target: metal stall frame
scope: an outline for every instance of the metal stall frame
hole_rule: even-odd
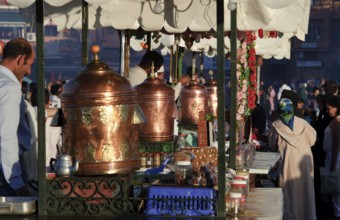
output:
[[[37,54],[38,90],[39,94],[38,101],[38,124],[39,164],[39,191],[38,214],[40,216],[51,215],[48,212],[48,204],[47,199],[50,186],[46,178],[45,163],[45,156],[46,152],[45,147],[44,98],[44,87],[45,83],[44,68],[44,0],[36,0],[36,12]],[[220,173],[218,180],[219,195],[217,200],[216,215],[216,219],[226,219],[225,188],[225,175],[226,168],[225,147],[225,138],[224,129],[219,129],[218,138],[218,172]],[[231,127],[236,127],[235,107],[236,95],[236,34],[237,30],[236,21],[236,9],[231,12],[231,104]],[[225,58],[224,51],[224,0],[216,0],[217,8],[217,41],[218,45],[217,54],[217,64],[219,72],[218,78],[225,79],[225,71],[224,62]],[[88,3],[84,0],[82,0],[82,65],[86,65],[88,61]],[[218,127],[225,127],[225,80],[218,80]],[[236,133],[235,129],[231,129],[230,152],[230,157],[229,166],[235,168],[235,163]],[[60,178],[60,182],[65,181]]]

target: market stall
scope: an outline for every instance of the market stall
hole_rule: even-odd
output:
[[[309,8],[309,1],[286,1],[278,3],[270,3],[270,1],[224,1],[226,5],[221,1],[186,1],[157,1],[112,1],[108,0],[98,1],[46,1],[46,6],[42,1],[24,1],[8,0],[10,4],[26,7],[36,2],[37,16],[37,48],[39,72],[40,91],[43,91],[43,24],[45,19],[52,19],[60,28],[69,27],[79,28],[83,27],[94,28],[99,24],[103,26],[112,26],[118,29],[134,29],[141,27],[147,31],[158,31],[163,29],[169,33],[181,33],[189,29],[193,31],[209,31],[213,28],[217,34],[217,42],[216,46],[220,76],[224,79],[224,68],[225,40],[224,31],[231,30],[230,43],[232,74],[232,103],[236,104],[236,74],[237,70],[236,43],[236,30],[257,30],[261,29],[279,31],[291,36],[295,35],[302,39],[307,31]],[[135,215],[139,213],[138,207],[143,200],[138,199],[130,201],[125,193],[124,187],[130,183],[129,175],[119,175],[117,179],[111,176],[91,178],[70,178],[64,177],[48,180],[45,187],[45,171],[40,171],[39,188],[39,215],[67,213],[76,215],[85,210],[86,215],[95,215],[108,213],[118,215],[127,214],[132,210]],[[208,195],[206,202],[212,199],[215,209],[213,215],[220,217],[225,216],[225,179],[224,175],[218,175],[219,196],[212,190],[206,190]],[[218,173],[225,173],[225,133],[220,128],[218,136]],[[225,127],[224,107],[225,103],[224,90],[224,80],[219,80],[218,85],[219,106],[218,115],[218,127]],[[236,140],[236,131],[232,129],[230,144],[235,156]],[[236,127],[236,106],[232,105],[231,112],[231,127]],[[44,130],[42,125],[39,130],[39,145],[44,147]],[[290,23],[285,19],[284,26],[280,21],[288,13],[299,17],[290,16]],[[79,14],[85,11],[89,3],[88,14],[84,15],[83,19],[80,19]],[[39,113],[43,113],[42,101],[44,97],[40,97]],[[38,153],[44,158],[45,150],[41,146]],[[79,206],[68,206],[73,198]],[[43,126],[43,115],[38,120]],[[287,57],[287,54],[279,54],[278,57]],[[236,167],[233,163],[234,158],[231,157],[231,166]],[[209,201],[205,207],[211,209]],[[155,6],[160,3],[161,9]],[[236,26],[236,15],[239,22]],[[39,162],[39,164],[45,164],[45,161]],[[50,201],[47,204],[41,201]],[[177,204],[182,204],[179,199]],[[237,15],[235,9],[237,3]],[[206,215],[212,215],[211,211]],[[227,4],[230,10],[226,9]],[[88,19],[88,23],[83,22]],[[275,162],[274,158],[271,162]]]

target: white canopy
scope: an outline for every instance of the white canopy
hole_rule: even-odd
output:
[[[170,33],[181,33],[189,28],[192,31],[203,31],[216,30],[216,0],[160,0],[160,13],[155,13],[155,8],[156,0],[86,0],[89,4],[89,28],[112,26],[117,29],[136,29],[140,27],[147,31],[155,31],[164,30]],[[261,28],[264,30],[274,30],[296,36],[303,41],[307,32],[310,7],[310,0],[231,0],[230,1],[237,2],[237,22],[238,30],[257,30]],[[45,0],[45,14],[46,24],[51,18],[59,29],[70,28],[81,29],[81,0]],[[8,3],[22,8],[28,7],[33,4],[36,0],[7,0]],[[230,30],[230,11],[227,7],[229,0],[224,0],[225,2],[225,30]]]
[[[200,32],[216,30],[216,0],[159,0],[160,4],[160,14],[155,10],[156,0],[86,0],[89,4],[89,28],[92,29],[111,26],[119,30],[143,28],[146,31],[161,31],[171,33],[182,33],[189,29],[194,32]],[[310,0],[230,0],[230,3],[236,2],[237,6],[237,26],[238,30],[251,30],[256,31],[260,29],[267,31],[274,30],[284,33],[284,37],[280,38],[262,39],[257,37],[256,44],[256,50],[258,55],[263,55],[264,59],[274,57],[278,59],[286,58],[290,59],[290,37],[295,36],[302,40],[304,40],[308,30],[308,26],[310,7]],[[45,0],[45,23],[47,23],[52,19],[53,23],[57,25],[58,29],[71,28],[81,29],[81,0]],[[216,39],[201,39],[200,43],[194,43],[190,50],[204,51],[210,55],[216,54]],[[167,53],[167,47],[175,42],[173,35],[162,34],[161,42],[156,45],[152,45],[153,49],[161,45],[163,46],[162,52]],[[7,0],[8,3],[22,8],[28,7],[33,4],[36,0]],[[223,0],[225,1],[225,31],[230,30],[230,11],[228,7],[229,0]],[[132,48],[136,50],[141,50],[140,43],[138,39],[132,39],[131,44]],[[225,44],[227,53],[230,43],[228,37],[226,37]],[[180,43],[184,45],[184,41]]]

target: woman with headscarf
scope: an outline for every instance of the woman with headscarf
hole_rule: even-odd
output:
[[[269,146],[280,153],[280,159],[277,165],[277,167],[279,174],[279,186],[282,187],[284,199],[284,218],[282,219],[310,220],[316,219],[315,202],[313,160],[311,149],[316,139],[316,132],[308,122],[298,117],[294,116],[294,109],[292,101],[286,98],[282,98],[279,103],[278,111],[279,115],[279,118],[273,122],[269,138]]]

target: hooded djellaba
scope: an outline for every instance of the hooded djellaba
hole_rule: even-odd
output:
[[[292,101],[286,98],[282,98],[279,103],[278,111],[279,117],[273,122],[271,130],[269,134],[269,145],[272,150],[280,152],[280,158],[277,167],[279,175],[279,186],[282,187],[284,202],[284,219],[308,220],[312,220],[316,219],[314,184],[313,158],[311,148],[314,144],[316,140],[316,132],[308,122],[298,117],[294,116],[294,107]]]

